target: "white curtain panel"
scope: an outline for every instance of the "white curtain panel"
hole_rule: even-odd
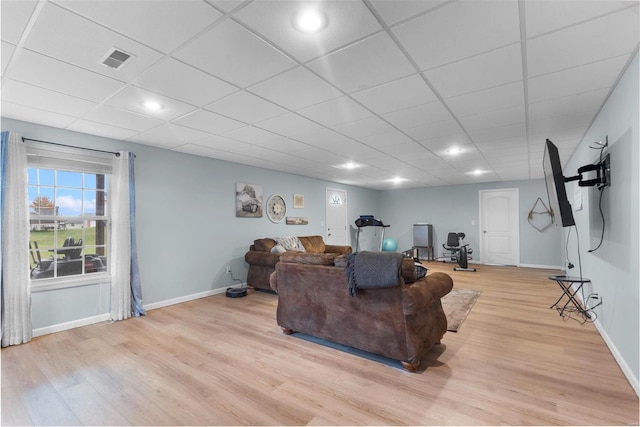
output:
[[[30,279],[28,247],[29,239],[29,219],[27,181],[27,151],[21,137],[15,133],[9,133],[7,141],[3,137],[3,144],[7,142],[4,193],[4,205],[2,221],[2,334],[2,347],[28,342],[32,337],[31,308],[31,283]]]
[[[111,284],[111,306],[110,315],[112,320],[123,320],[131,317],[131,286],[130,282],[131,272],[131,244],[130,221],[129,176],[129,154],[123,151],[114,160],[110,185],[111,219],[111,254],[110,258]]]

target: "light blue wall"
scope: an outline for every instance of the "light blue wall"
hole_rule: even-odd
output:
[[[583,210],[573,211],[580,238],[580,255],[583,275],[593,282],[587,289],[587,293],[596,292],[602,297],[603,305],[595,309],[598,316],[598,326],[626,373],[636,380],[634,386],[638,393],[638,379],[640,375],[639,328],[640,321],[639,306],[640,301],[639,252],[639,198],[640,192],[638,167],[640,163],[639,140],[639,61],[637,53],[584,138],[564,169],[564,176],[574,175],[580,166],[597,162],[599,151],[588,148],[595,141],[604,141],[607,135],[611,147],[607,150],[611,155],[611,186],[604,191],[602,206],[605,219],[604,239],[601,247],[593,252],[587,252],[598,245],[602,230],[602,222],[599,209],[599,190],[582,188]],[[578,247],[575,233],[571,233],[569,240],[569,256],[577,268],[571,271],[572,275],[578,275]],[[567,192],[572,200],[576,183],[566,183]]]
[[[226,272],[226,266],[230,264],[235,277],[245,281],[247,269],[243,256],[254,239],[267,236],[292,235],[325,235],[325,191],[327,187],[346,190],[348,198],[348,218],[354,218],[362,212],[374,210],[377,205],[377,192],[360,188],[253,167],[83,134],[9,119],[2,119],[2,129],[16,131],[24,137],[112,151],[129,150],[136,154],[137,236],[144,304],[151,304],[226,287],[234,283]],[[108,312],[109,302],[104,296],[99,285],[64,290],[33,293],[33,327],[39,328],[99,315]],[[310,225],[298,226],[271,223],[265,215],[261,218],[236,218],[235,213],[235,187],[237,182],[263,185],[265,198],[274,193],[282,194],[291,207],[293,193],[305,195],[305,209],[289,209],[289,215],[310,217]]]
[[[557,227],[551,227],[540,233],[527,222],[527,216],[539,197],[548,205],[544,180],[537,180],[502,182],[402,190],[381,191],[379,206],[380,219],[392,226],[387,230],[386,236],[396,239],[400,250],[410,249],[413,244],[413,223],[433,223],[436,257],[443,254],[442,244],[446,242],[448,232],[462,232],[466,234],[465,243],[469,243],[474,252],[471,256],[476,260],[480,260],[479,233],[479,190],[518,188],[519,198],[520,265],[551,267],[561,268],[562,264],[561,243],[561,233]]]

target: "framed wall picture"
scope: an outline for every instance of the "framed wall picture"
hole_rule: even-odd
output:
[[[307,217],[286,217],[286,224],[289,225],[308,225],[309,223],[309,218]]]
[[[241,183],[236,183],[236,217],[241,217],[258,218],[263,216],[263,189],[261,185],[257,185]]]
[[[300,209],[304,208],[304,195],[300,194],[293,194],[293,208]]]

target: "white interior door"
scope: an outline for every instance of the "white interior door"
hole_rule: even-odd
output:
[[[338,245],[348,245],[347,214],[347,195],[346,191],[327,188],[326,191],[326,236],[325,240],[327,244]]]
[[[502,189],[498,190],[480,190],[480,221],[481,259],[484,264],[519,265],[519,236],[518,189]]]

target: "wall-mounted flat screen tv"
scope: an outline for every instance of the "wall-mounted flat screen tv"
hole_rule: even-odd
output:
[[[543,166],[549,203],[551,209],[554,215],[554,220],[556,223],[560,222],[563,227],[573,226],[575,223],[571,206],[566,194],[565,181],[557,148],[553,142],[547,139],[545,145],[545,149],[543,161]]]

